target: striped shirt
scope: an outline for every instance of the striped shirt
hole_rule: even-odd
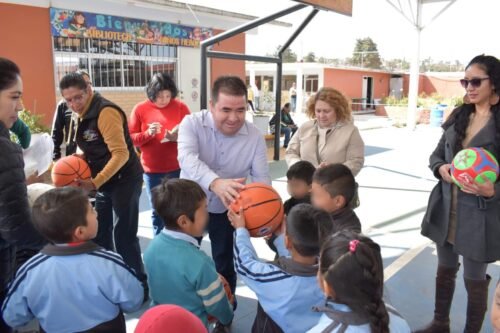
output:
[[[3,318],[8,325],[15,328],[25,325],[34,318],[38,319],[44,331],[54,333],[85,331],[112,320],[121,312],[132,312],[138,310],[143,301],[144,291],[142,286],[132,269],[125,264],[120,255],[103,249],[92,242],[87,242],[76,246],[62,246],[48,245],[38,254],[25,263],[17,272],[15,278],[10,284],[8,293],[2,307]]]
[[[230,323],[233,317],[232,308],[227,298],[222,284],[216,271],[213,260],[200,250],[194,238],[184,233],[164,229],[164,231],[154,238],[144,253],[144,262],[148,277],[151,298],[153,305],[164,304],[175,304],[185,308],[197,316],[208,326],[208,314],[214,317],[224,324]]]
[[[259,260],[250,240],[249,232],[244,228],[238,228],[235,233],[234,254],[235,268],[239,276],[250,289],[256,293],[258,301],[266,314],[286,333],[303,333],[317,324],[322,314],[312,311],[313,306],[324,303],[324,296],[317,282],[316,274],[318,269],[318,265],[304,265],[293,261],[290,257],[285,257],[288,253],[285,248],[283,235],[279,236],[274,243],[281,257],[274,263],[263,262]]]

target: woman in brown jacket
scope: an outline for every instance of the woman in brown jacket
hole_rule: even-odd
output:
[[[316,167],[320,167],[334,163],[344,163],[355,176],[359,173],[364,163],[364,143],[357,128],[352,122],[351,109],[347,100],[340,92],[332,88],[324,87],[319,90],[308,102],[306,113],[312,119],[300,127],[290,141],[286,154],[286,161],[289,167],[300,160],[305,160],[311,163]]]

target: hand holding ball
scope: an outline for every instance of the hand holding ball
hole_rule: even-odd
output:
[[[261,183],[252,183],[245,186],[236,200],[229,206],[235,213],[239,213],[241,207],[245,219],[246,227],[252,237],[262,237],[268,235],[278,228],[283,220],[284,210],[281,198],[277,192],[269,185]]]
[[[497,180],[499,172],[499,166],[497,161],[493,154],[491,154],[487,149],[475,147],[464,149],[457,153],[452,162],[450,171],[452,180],[461,188],[463,188],[463,184],[471,184],[475,182],[482,185],[488,179],[492,184]]]
[[[87,180],[91,178],[91,172],[89,167],[85,160],[75,155],[70,155],[72,156],[67,156],[60,159],[53,166],[51,175],[54,186],[58,187],[69,186],[78,186],[78,182],[74,180]]]

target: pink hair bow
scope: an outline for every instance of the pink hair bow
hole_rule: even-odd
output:
[[[349,250],[352,254],[353,253],[356,251],[357,245],[361,242],[358,240],[351,240],[349,243]]]

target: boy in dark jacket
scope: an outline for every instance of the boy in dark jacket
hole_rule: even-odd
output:
[[[334,225],[334,232],[345,230],[350,230],[359,233],[361,232],[361,225],[359,219],[349,204],[354,196],[356,189],[356,184],[352,173],[349,168],[342,164],[331,164],[324,167],[317,169],[313,176],[312,189],[312,204],[316,207],[322,209],[331,214]]]

